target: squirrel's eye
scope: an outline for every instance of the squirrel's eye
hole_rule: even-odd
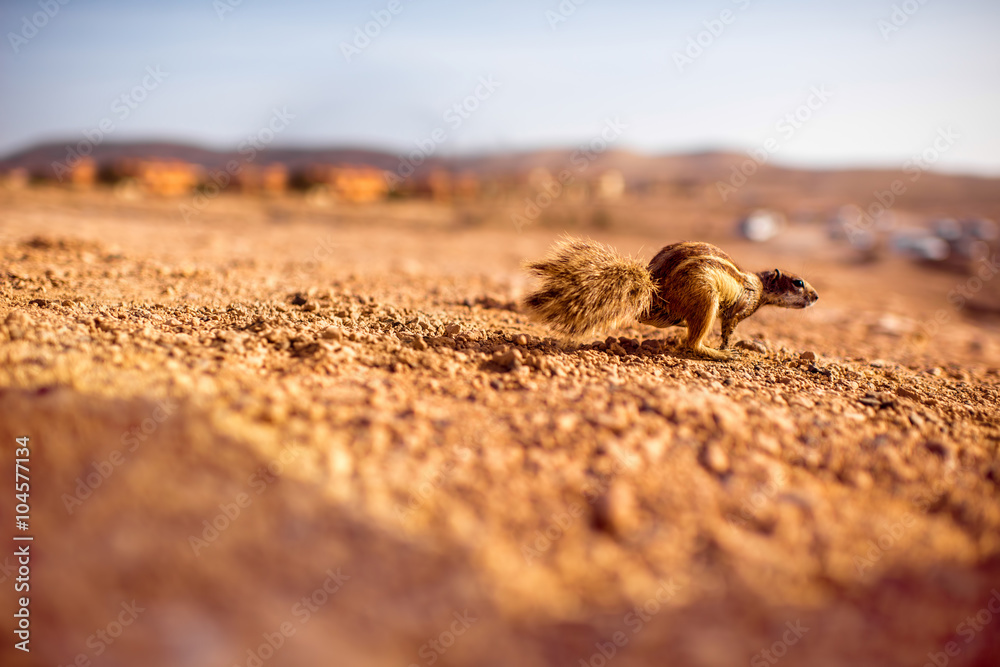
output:
[[[797,279],[793,280],[793,285],[798,288],[800,288],[804,287],[804,282],[800,279]]]

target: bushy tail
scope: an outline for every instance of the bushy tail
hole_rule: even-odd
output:
[[[525,264],[525,268],[541,278],[540,288],[526,297],[525,304],[536,316],[555,330],[573,338],[616,327],[635,319],[649,308],[656,289],[651,274],[641,262],[621,255],[612,248],[594,241],[565,237],[554,245],[545,259]]]

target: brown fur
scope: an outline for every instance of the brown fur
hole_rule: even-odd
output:
[[[649,308],[655,288],[649,271],[638,261],[621,256],[614,249],[596,242],[566,237],[557,243],[544,260],[526,264],[526,269],[542,278],[540,288],[525,299],[526,306],[551,327],[570,337],[589,335],[600,329],[611,328],[635,319]]]
[[[543,278],[541,289],[527,297],[526,305],[554,328],[572,335],[580,335],[616,325],[633,317],[644,323],[659,327],[683,325],[688,327],[687,347],[697,355],[719,360],[731,358],[727,350],[736,325],[765,304],[797,309],[808,307],[818,299],[816,291],[800,277],[775,270],[756,273],[743,272],[726,253],[714,245],[698,242],[681,242],[665,246],[644,269],[636,262],[622,257],[606,246],[577,239],[564,239],[545,260],[527,266]],[[721,321],[722,343],[719,350],[706,347],[705,342],[717,317]]]

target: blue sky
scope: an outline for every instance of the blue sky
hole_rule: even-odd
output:
[[[932,146],[939,129],[949,127],[959,138],[933,165],[939,170],[1000,175],[1000,4],[994,0],[843,0],[721,0],[699,3],[592,0],[553,0],[462,3],[431,0],[360,0],[353,2],[201,0],[106,2],[99,0],[1,0],[0,11],[0,156],[40,141],[76,141],[110,120],[114,139],[170,139],[229,149],[267,125],[277,107],[295,116],[274,143],[305,146],[361,145],[403,153],[442,127],[441,154],[572,146],[598,136],[607,118],[617,118],[627,126],[617,145],[649,153],[716,149],[752,150],[773,139],[773,161],[799,166],[897,166]],[[372,11],[392,18],[366,47],[346,58],[342,50],[372,18]],[[482,76],[500,85],[477,101],[458,126],[445,120],[448,109],[475,93]],[[60,7],[35,34],[24,25],[45,6]],[[149,67],[165,73],[161,81],[131,97]],[[704,47],[679,68],[675,57],[700,35]],[[121,95],[135,107],[122,117]],[[813,90],[828,90],[828,100],[810,96]],[[781,119],[799,112],[794,124]],[[890,22],[896,5],[898,29]]]

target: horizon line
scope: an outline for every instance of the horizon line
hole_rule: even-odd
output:
[[[758,166],[769,166],[780,169],[817,172],[891,172],[904,170],[906,159],[892,165],[881,162],[860,162],[787,160],[772,157],[762,162],[758,161]],[[610,147],[599,153],[628,154],[650,158],[687,157],[711,155],[723,155],[758,160],[751,155],[752,148],[748,149],[714,147],[666,149],[652,150],[633,147]],[[427,160],[434,159],[443,161],[571,151],[582,148],[570,142],[545,146],[502,149],[487,148],[466,150],[428,155]],[[309,152],[340,151],[360,151],[401,159],[405,158],[407,149],[399,151],[375,144],[336,143],[311,146],[289,142],[263,147],[259,153],[283,150]],[[223,147],[189,139],[151,138],[123,140],[115,139],[100,142],[94,146],[137,146],[155,144],[189,148],[223,155],[238,152],[238,145]],[[1000,168],[959,167],[926,169],[926,171],[943,175],[994,180],[1000,179]],[[13,160],[18,156],[45,147],[63,146],[68,149],[82,141],[40,140],[1,155],[0,164]]]

